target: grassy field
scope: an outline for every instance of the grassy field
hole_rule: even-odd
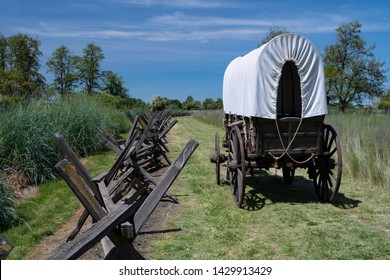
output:
[[[228,184],[216,185],[214,165],[210,163],[209,156],[214,152],[214,135],[216,131],[222,135],[222,130],[190,117],[181,118],[170,136],[171,142],[178,149],[184,145],[188,138],[195,138],[200,144],[179,178],[177,184],[187,186],[171,190],[180,197],[179,215],[168,218],[167,227],[182,228],[180,234],[165,234],[151,245],[157,259],[390,259],[390,195],[387,189],[375,187],[344,176],[336,205],[319,203],[311,182],[303,171],[298,173],[291,187],[283,185],[281,178],[264,172],[247,178],[246,206],[242,209],[237,208],[234,204]]]
[[[236,207],[227,184],[217,185],[215,181],[215,165],[210,162],[209,157],[214,151],[214,132],[224,133],[222,129],[193,117],[182,117],[169,135],[170,148],[174,155],[192,138],[199,142],[199,146],[170,190],[180,201],[176,214],[167,217],[159,230],[180,228],[181,232],[157,234],[149,244],[148,252],[154,252],[149,258],[160,259],[390,259],[390,194],[389,187],[368,183],[371,179],[364,180],[353,178],[352,173],[344,176],[336,204],[332,205],[319,203],[311,181],[308,180],[304,170],[300,170],[291,186],[285,186],[281,178],[266,172],[259,172],[254,176],[246,176],[246,200],[243,210]],[[41,184],[39,196],[20,205],[17,209],[24,220],[23,225],[1,233],[17,245],[10,255],[10,259],[24,259],[26,255],[42,238],[55,232],[59,226],[69,220],[79,206],[74,196],[62,181]],[[114,159],[111,152],[87,158],[87,169],[94,174],[99,173],[112,163]],[[342,131],[343,122],[335,117],[334,122],[337,129]],[[221,122],[215,117],[215,123]]]

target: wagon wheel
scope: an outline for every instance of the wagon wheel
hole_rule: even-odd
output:
[[[295,172],[295,168],[291,167],[284,167],[282,168],[283,176],[283,180],[286,185],[291,185],[293,181]]]
[[[318,196],[321,202],[333,202],[338,191],[340,186],[342,174],[342,154],[339,139],[335,130],[332,126],[328,125],[324,125],[323,132],[322,151],[318,157],[317,171],[316,169],[313,179],[315,189]]]
[[[215,146],[216,160],[215,165],[216,163],[216,181],[219,186],[220,183],[220,165],[221,163],[220,158],[221,156],[220,152],[219,139],[219,135],[217,132],[215,135]]]
[[[245,192],[245,186],[244,182],[245,176],[245,155],[243,142],[240,130],[236,127],[233,127],[230,133],[229,142],[228,168],[228,179],[230,183],[232,195],[235,202],[237,206],[241,207],[243,200]]]

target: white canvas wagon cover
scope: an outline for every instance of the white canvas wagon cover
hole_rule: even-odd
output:
[[[301,98],[301,117],[306,118],[327,114],[327,102],[326,97],[323,66],[320,54],[318,50],[309,40],[302,36],[295,34],[283,34],[274,38],[267,43],[245,55],[234,59],[228,66],[225,72],[223,84],[223,103],[225,113],[237,114],[237,115],[275,119],[277,118],[277,103],[278,87],[282,72],[283,67],[287,61],[293,62],[297,68],[299,79]]]

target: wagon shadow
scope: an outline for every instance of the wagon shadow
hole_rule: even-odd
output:
[[[242,208],[249,211],[255,211],[260,210],[268,205],[279,203],[287,203],[292,205],[297,204],[302,204],[321,203],[318,199],[312,181],[303,176],[295,176],[292,185],[285,185],[282,177],[271,174],[265,171],[259,171],[254,175],[245,177],[246,191]],[[361,201],[352,199],[345,196],[345,194],[339,192],[336,197],[336,201],[333,205],[338,208],[345,209],[357,208]]]

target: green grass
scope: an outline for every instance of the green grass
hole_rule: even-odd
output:
[[[143,245],[151,247],[145,251],[154,252],[147,258],[158,259],[390,259],[390,190],[355,178],[346,171],[335,205],[319,203],[312,184],[308,179],[304,170],[298,170],[292,186],[284,186],[281,178],[264,171],[259,172],[254,176],[246,175],[246,201],[243,209],[236,208],[228,184],[216,185],[215,180],[215,166],[209,160],[210,155],[214,153],[214,135],[216,131],[223,135],[223,129],[207,124],[192,117],[182,117],[169,134],[169,146],[173,154],[177,154],[190,138],[195,138],[200,144],[170,190],[171,193],[178,196],[180,203],[177,208],[178,213],[168,217],[160,229],[182,228],[180,232],[155,235],[150,243]],[[70,219],[79,204],[64,183],[61,181],[42,185],[41,198],[32,199],[18,209],[27,223],[2,234],[16,245],[10,256],[13,259],[24,259],[29,250],[45,236],[52,234],[60,225]],[[113,155],[109,153],[88,158],[88,170],[95,174],[100,172],[112,163]],[[68,201],[64,206],[62,201]],[[333,123],[327,118],[328,123]]]
[[[223,130],[211,125],[207,125],[191,117],[181,118],[169,138],[176,148],[182,147],[189,138],[195,138],[200,144],[179,177],[178,184],[187,186],[170,190],[180,197],[179,215],[170,218],[165,226],[183,229],[179,234],[165,234],[152,243],[153,258],[162,259],[390,259],[390,192],[344,177],[336,205],[322,204],[318,202],[312,183],[303,171],[298,173],[292,186],[288,187],[282,183],[282,179],[265,172],[260,172],[255,176],[246,176],[247,203],[242,210],[236,207],[231,196],[229,186],[225,184],[219,186],[215,182],[214,166],[209,159],[214,150],[214,133],[218,131],[222,135]]]
[[[352,113],[340,114],[331,109],[332,113],[326,116],[325,123],[332,125],[336,130],[340,138],[343,155],[343,173],[348,176],[366,182],[364,183],[375,185],[390,190],[390,146],[389,142],[390,136],[390,114],[376,113],[377,114]],[[217,128],[223,128],[223,113],[220,109],[210,111],[199,111],[193,114],[193,118],[207,124],[213,125]]]
[[[344,164],[343,168],[346,174],[351,177],[356,178],[369,184],[375,184],[390,191],[390,146],[389,142],[390,136],[390,115],[380,114],[333,114],[326,117],[326,122],[334,126],[340,137],[344,160]]]
[[[95,136],[99,126],[103,126],[112,132],[120,133],[124,130],[126,117],[124,113],[102,103],[91,95],[75,95],[66,98],[62,98],[56,101],[32,101],[28,104],[19,104],[0,112],[0,170],[14,170],[25,175],[32,183],[41,183],[55,178],[54,166],[63,156],[53,138],[54,132],[60,132],[79,155],[84,156],[101,151],[103,147]]]
[[[7,259],[25,259],[29,251],[44,238],[53,234],[64,224],[69,221],[80,207],[80,203],[63,180],[44,183],[39,186],[39,196],[30,199],[16,207],[17,213],[22,220],[20,225],[11,229],[1,232],[4,236],[14,244],[14,248]],[[113,153],[105,153],[92,156],[87,159],[86,168],[91,174],[96,175],[112,165],[115,157]]]

